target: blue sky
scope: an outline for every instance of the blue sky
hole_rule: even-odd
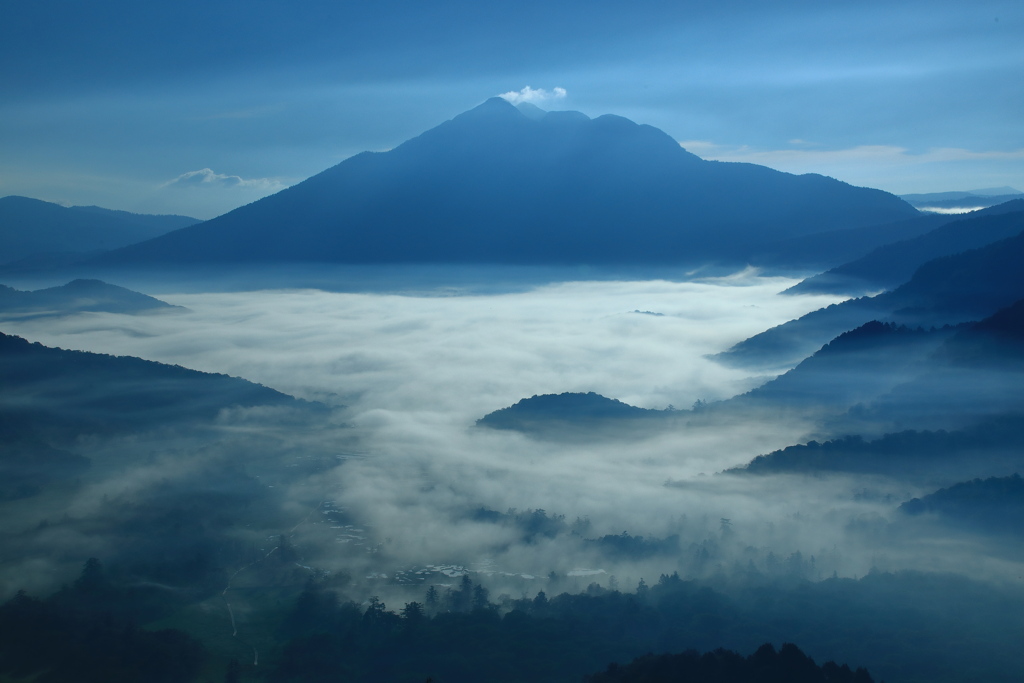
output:
[[[497,94],[523,91],[544,109],[576,109],[593,116],[611,112],[660,127],[701,157],[760,163],[791,172],[816,172],[902,194],[1009,185],[1024,190],[1024,2],[989,2],[691,2],[368,2],[185,1],[144,3],[110,0],[93,3],[41,0],[5,7],[0,35],[0,195],[17,194],[66,203],[211,217],[310,176],[361,150],[385,150]]]

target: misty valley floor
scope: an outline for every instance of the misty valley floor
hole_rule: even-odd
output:
[[[937,533],[928,518],[906,521],[897,510],[901,503],[955,482],[851,474],[744,477],[717,474],[779,448],[833,436],[813,414],[794,412],[688,419],[603,434],[600,439],[550,438],[474,426],[479,417],[533,395],[591,391],[643,408],[684,410],[747,392],[774,375],[723,366],[707,358],[754,334],[840,300],[832,295],[777,296],[797,280],[748,273],[676,283],[668,280],[558,282],[514,291],[340,292],[300,289],[204,293],[146,292],[187,312],[126,315],[95,313],[4,322],[2,330],[49,346],[131,356],[249,379],[322,406],[313,418],[280,407],[225,410],[212,425],[80,441],[77,446],[94,464],[75,486],[2,503],[10,525],[0,576],[5,599],[22,587],[40,595],[76,580],[84,558],[114,556],[118,542],[138,537],[111,521],[119,515],[163,529],[176,496],[185,496],[195,517],[194,534],[216,529],[239,547],[235,569],[215,576],[190,605],[153,623],[197,634],[223,661],[254,649],[282,657],[269,614],[286,609],[312,578],[365,608],[373,595],[392,607],[424,599],[430,585],[452,600],[470,583],[485,587],[494,605],[588,591],[594,598],[653,585],[658,600],[683,599],[684,590],[663,577],[702,581],[751,611],[733,639],[694,645],[755,648],[760,634],[788,634],[766,605],[780,596],[852,608],[858,589],[875,602],[892,590],[909,604],[896,631],[916,628],[909,615],[945,590],[920,576],[960,576],[975,581],[959,591],[989,591],[1017,605],[1023,559],[1016,541],[954,529]],[[838,640],[805,648],[811,656],[872,666],[876,680],[919,680],[889,654],[867,663],[873,651]],[[948,595],[949,607],[936,606],[938,623],[952,628],[959,597]],[[229,510],[202,497],[212,493],[235,500]],[[791,604],[778,619],[801,619]],[[1000,603],[985,592],[985,610]]]

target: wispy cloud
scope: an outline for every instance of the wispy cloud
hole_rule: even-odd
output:
[[[535,89],[527,85],[519,91],[511,91],[498,95],[514,104],[527,103],[536,104],[547,101],[564,99],[567,95],[566,89],[561,87],[554,87],[550,92],[542,88]]]
[[[187,172],[164,184],[163,187],[198,187],[223,189],[224,188],[240,188],[268,192],[276,192],[286,187],[280,181],[268,178],[247,179],[234,175],[218,174],[208,167],[203,169]]]

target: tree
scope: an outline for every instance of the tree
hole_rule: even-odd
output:
[[[490,606],[489,599],[489,592],[482,584],[478,584],[473,589],[472,604],[473,610],[486,609]]]
[[[434,585],[430,585],[425,596],[425,601],[426,609],[429,614],[435,614],[438,608],[440,599],[439,593]]]
[[[425,617],[422,604],[414,601],[405,604],[401,612],[401,616],[404,622],[406,632],[412,632],[417,630],[422,624]]]
[[[99,559],[95,558],[89,558],[84,565],[81,574],[74,584],[75,589],[80,593],[92,595],[103,592],[110,586],[105,569]]]

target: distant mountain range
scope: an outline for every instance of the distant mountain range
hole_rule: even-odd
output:
[[[65,264],[92,255],[155,237],[174,230],[198,223],[198,219],[171,215],[143,215],[94,207],[66,207],[40,200],[16,196],[0,197],[0,264],[15,265],[20,261],[27,261],[26,265]]]
[[[901,198],[922,211],[942,213],[957,213],[985,208],[1023,197],[1023,193],[1011,187],[999,187],[973,190],[918,194],[901,195]]]
[[[494,98],[387,152],[359,154],[290,188],[219,217],[98,257],[97,265],[319,262],[369,263],[398,262],[553,264],[597,263],[660,264],[694,263],[708,259],[742,260],[758,245],[830,230],[865,228],[919,216],[905,201],[882,191],[856,187],[819,175],[794,176],[756,165],[705,161],[687,152],[664,132],[613,115],[591,119],[579,112],[523,112],[501,98]]]
[[[182,309],[144,294],[97,280],[78,279],[61,286],[31,291],[21,291],[0,284],[0,319],[19,319],[61,315],[83,312],[103,312],[133,314],[148,311]]]

